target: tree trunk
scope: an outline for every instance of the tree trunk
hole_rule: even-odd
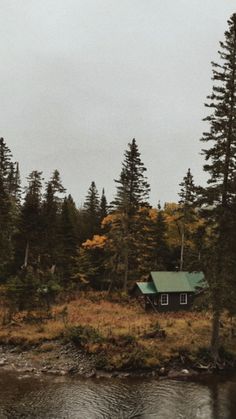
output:
[[[25,250],[24,265],[23,264],[24,268],[27,268],[28,264],[29,248],[29,241],[27,241]]]
[[[217,363],[219,359],[219,340],[220,320],[220,313],[218,310],[214,310],[213,313],[212,326],[211,345],[211,352],[215,363]]]

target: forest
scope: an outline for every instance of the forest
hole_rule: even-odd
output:
[[[113,201],[108,203],[104,189],[99,195],[94,174],[82,207],[78,208],[72,196],[67,194],[58,170],[52,168],[52,176],[45,182],[41,170],[33,170],[27,178],[27,184],[23,188],[20,176],[20,164],[14,160],[9,146],[4,139],[0,139],[0,272],[2,298],[9,309],[9,313],[39,307],[51,307],[59,294],[71,295],[82,290],[112,291],[121,290],[125,293],[129,292],[137,280],[146,280],[151,270],[174,270],[203,271],[209,286],[209,301],[213,314],[212,348],[214,356],[218,356],[219,331],[221,313],[227,309],[233,316],[236,305],[236,102],[236,13],[229,20],[224,41],[220,43],[219,63],[213,63],[213,89],[207,100],[206,107],[209,113],[205,119],[207,128],[200,139],[205,147],[201,152],[205,160],[203,168],[208,177],[207,185],[196,185],[190,168],[183,168],[183,179],[179,180],[179,202],[160,204],[152,207],[149,202],[150,186],[136,140],[131,140],[125,151],[120,173],[115,181],[116,193]]]

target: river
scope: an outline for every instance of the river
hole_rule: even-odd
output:
[[[32,377],[1,371],[0,376],[0,419],[30,418],[47,419],[126,419],[130,418],[157,419],[236,419],[236,375],[204,378],[190,381],[143,379],[84,379],[61,377]]]

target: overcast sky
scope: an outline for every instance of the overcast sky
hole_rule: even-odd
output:
[[[236,0],[0,0],[0,132],[20,164],[23,178],[34,169],[42,170],[46,180],[55,167],[59,170],[66,188],[80,205],[92,180],[96,182],[99,192],[104,186],[109,200],[115,192],[114,178],[119,176],[123,155],[128,143],[135,137],[139,146],[151,186],[151,202],[154,206],[160,198],[161,202],[177,200],[178,185],[190,166],[197,184],[203,182],[201,147],[199,139],[206,126],[201,121],[206,112],[203,105],[207,94],[211,92],[211,61],[217,58],[218,42],[223,39],[229,17],[236,9]]]

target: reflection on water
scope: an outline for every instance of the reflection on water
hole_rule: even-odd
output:
[[[121,380],[83,380],[64,378],[40,378],[24,377],[11,373],[6,373],[2,371],[0,375],[0,419],[30,418],[81,419],[104,419],[108,418],[117,419],[139,418],[148,419],[236,419],[236,376],[226,379],[212,377],[200,382],[191,382],[167,380],[160,381],[139,379]]]

